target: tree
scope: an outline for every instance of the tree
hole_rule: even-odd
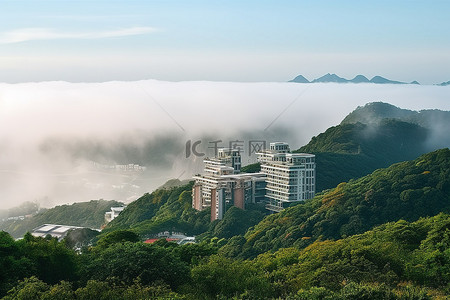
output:
[[[159,280],[164,282],[174,288],[184,283],[188,280],[189,269],[187,264],[183,262],[168,249],[162,247],[139,243],[124,242],[112,244],[106,248],[101,248],[92,250],[83,257],[81,273],[81,278],[101,281],[110,280],[124,283],[129,285],[133,283],[135,279],[139,278],[142,284],[147,285]]]
[[[45,282],[50,284],[54,284],[62,280],[72,281],[77,278],[77,267],[76,254],[72,249],[68,249],[65,245],[65,243],[60,242],[55,238],[46,239],[39,237],[34,237],[29,233],[24,236],[24,238],[16,242],[19,248],[19,252],[22,257],[26,258],[30,261],[32,273]]]
[[[247,298],[253,298],[257,299],[266,298],[272,294],[272,290],[269,283],[262,273],[252,266],[250,262],[229,259],[218,255],[210,256],[208,262],[195,266],[192,270],[192,276],[193,284],[191,292],[199,298],[215,299],[218,297],[224,297],[229,298],[242,296]]]
[[[103,248],[105,248],[117,243],[132,242],[138,242],[140,239],[138,235],[132,231],[130,230],[118,230],[111,232],[100,238],[97,243],[98,247]]]
[[[31,300],[40,299],[43,294],[49,289],[49,286],[44,282],[40,280],[34,276],[25,279],[19,282],[14,288],[12,288],[4,298],[6,300]]]

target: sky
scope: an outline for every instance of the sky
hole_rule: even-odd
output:
[[[423,84],[434,84],[450,80],[450,20],[448,16],[450,1],[199,1],[135,1],[18,0],[0,1],[0,82],[61,81],[79,82],[130,81],[148,79],[168,81],[182,81],[285,82],[300,74],[311,80],[327,73],[334,73],[350,79],[359,74],[371,77],[378,75],[395,80],[409,82],[416,80]]]

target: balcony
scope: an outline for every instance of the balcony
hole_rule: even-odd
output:
[[[270,211],[277,212],[277,213],[283,210],[284,208],[277,205],[270,204],[266,204],[265,208]]]

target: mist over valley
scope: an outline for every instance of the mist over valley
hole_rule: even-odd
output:
[[[388,85],[373,85],[369,84],[347,85],[328,83],[303,84],[270,82],[250,83],[218,82],[170,82],[147,80],[132,82],[78,83],[55,82],[0,84],[0,200],[4,208],[16,206],[25,201],[36,201],[45,207],[94,199],[110,199],[126,202],[133,201],[146,192],[150,192],[171,178],[188,179],[194,174],[201,172],[203,157],[214,156],[214,147],[227,147],[234,141],[243,149],[243,165],[256,161],[248,146],[251,141],[287,141],[293,150],[307,144],[312,137],[339,123],[354,109],[369,102],[383,101],[408,110],[436,109],[449,110],[449,86]],[[433,127],[435,140],[430,142],[430,149],[448,145],[448,140],[442,139],[447,128],[437,119]],[[188,147],[198,141],[196,150],[205,156],[196,156]]]

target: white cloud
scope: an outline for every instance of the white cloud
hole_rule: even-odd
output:
[[[122,29],[106,31],[75,32],[62,32],[47,28],[23,28],[0,33],[0,44],[8,44],[39,40],[69,39],[94,39],[140,35],[151,33],[156,31],[157,29],[150,27],[132,27]]]
[[[9,84],[0,83],[0,206],[12,207],[26,200],[50,199],[53,205],[100,198],[122,200],[149,192],[172,177],[186,179],[202,170],[202,159],[193,155],[186,159],[186,141],[202,141],[198,150],[212,156],[212,141],[223,140],[217,146],[228,146],[230,141],[244,141],[244,148],[248,150],[249,140],[282,141],[289,142],[292,149],[297,149],[308,142],[314,136],[337,124],[356,107],[372,101],[384,101],[403,108],[419,110],[424,108],[449,109],[448,98],[450,87],[410,85],[339,84],[303,84],[272,82],[260,83],[212,82],[168,82],[152,80],[132,82],[79,83],[53,82]],[[89,160],[107,164],[139,163],[148,167],[146,173],[139,178],[127,174],[113,173],[104,173],[90,167]],[[247,164],[251,158],[244,154],[242,163]],[[125,189],[112,188],[129,184]],[[131,185],[140,185],[141,189],[136,189]]]

